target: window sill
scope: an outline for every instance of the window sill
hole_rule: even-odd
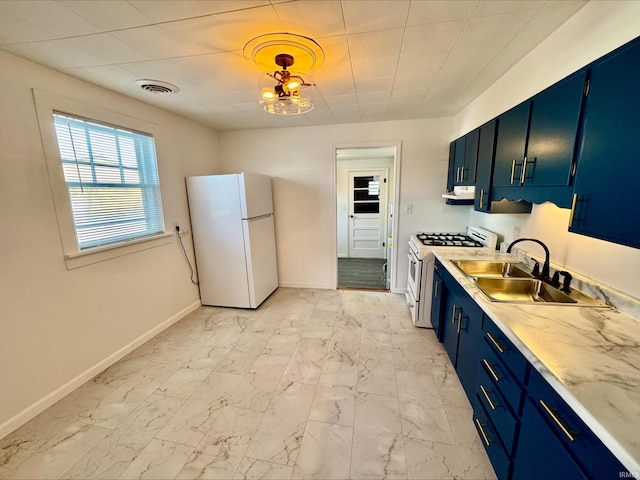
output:
[[[166,233],[157,235],[118,243],[102,247],[97,247],[76,253],[66,254],[65,259],[67,270],[78,268],[144,250],[172,243],[173,237],[173,233]]]

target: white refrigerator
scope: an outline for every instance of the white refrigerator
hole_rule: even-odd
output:
[[[243,173],[237,174],[186,177],[186,181],[201,301],[203,305],[245,308],[257,308],[278,286],[271,177],[263,175]]]

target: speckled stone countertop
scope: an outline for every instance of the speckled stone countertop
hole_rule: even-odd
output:
[[[476,259],[518,261],[514,256],[486,249],[449,248],[434,248],[437,258],[538,371],[633,475],[640,477],[640,321],[612,307],[596,307],[561,305],[535,305],[491,302],[450,260]],[[616,306],[615,295],[609,295],[602,285],[594,285],[589,293],[585,282],[580,289],[592,295],[597,291],[599,297]],[[625,311],[634,315],[633,299],[622,298]]]

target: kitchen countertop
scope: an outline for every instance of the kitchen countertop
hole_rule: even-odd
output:
[[[439,247],[433,251],[442,264],[558,393],[574,410],[629,471],[636,478],[640,477],[640,382],[640,321],[633,318],[611,307],[598,307],[559,305],[536,305],[492,302],[449,260],[496,260],[519,261],[514,256],[487,249],[462,249]]]

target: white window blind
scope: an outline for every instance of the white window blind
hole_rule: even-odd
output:
[[[164,227],[154,142],[152,136],[108,125],[58,112],[54,112],[55,127],[76,233],[78,249],[84,249],[156,234],[164,232]]]

